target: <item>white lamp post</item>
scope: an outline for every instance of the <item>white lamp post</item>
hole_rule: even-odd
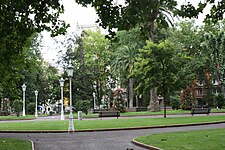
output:
[[[93,94],[93,98],[94,102],[93,106],[94,108],[92,109],[96,109],[96,104],[95,99],[96,95],[94,91]]]
[[[38,117],[37,108],[38,107],[37,104],[38,91],[36,89],[35,92],[34,92],[36,97],[35,106],[35,117],[37,118]]]
[[[94,90],[93,95],[94,100],[94,104],[93,105],[94,109],[96,109],[96,92],[95,94],[97,86],[96,84],[97,84],[95,80],[93,86]]]
[[[22,85],[23,97],[23,114],[21,115],[25,116],[25,97],[26,85],[24,84]]]
[[[73,67],[71,61],[70,59],[69,64],[67,68],[67,73],[69,78],[70,86],[70,109],[69,120],[69,124],[68,131],[74,131],[73,115],[72,112],[72,81],[73,71]]]
[[[64,120],[65,119],[64,115],[63,104],[63,93],[64,81],[65,81],[62,77],[59,81],[61,89],[61,115],[60,120]]]

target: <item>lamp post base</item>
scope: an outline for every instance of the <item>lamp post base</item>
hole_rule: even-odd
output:
[[[24,110],[22,116],[25,116],[25,112]]]
[[[63,114],[61,114],[60,119],[61,120],[65,120],[65,118]]]
[[[75,129],[74,128],[73,115],[71,110],[69,117],[69,123],[68,132],[73,132]]]

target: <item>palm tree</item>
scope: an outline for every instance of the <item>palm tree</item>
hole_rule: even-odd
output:
[[[133,106],[134,88],[134,79],[130,77],[128,77],[131,73],[134,66],[135,57],[137,56],[138,52],[137,44],[133,44],[129,45],[123,45],[117,48],[115,53],[114,54],[114,58],[112,61],[111,68],[113,72],[122,76],[125,76],[125,78],[128,78],[128,82],[129,96],[129,108],[132,108]]]

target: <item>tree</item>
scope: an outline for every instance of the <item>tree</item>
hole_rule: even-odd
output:
[[[136,28],[129,31],[119,31],[116,35],[116,40],[113,42],[112,47],[113,50],[111,64],[111,71],[113,72],[114,76],[120,79],[120,82],[123,88],[123,84],[125,81],[125,86],[127,86],[129,91],[128,93],[129,95],[129,107],[133,109],[134,90],[134,86],[135,80],[129,76],[133,70],[135,59],[138,53],[138,49],[142,47],[144,44],[144,39],[140,32],[139,30],[138,32],[138,28]]]
[[[203,12],[204,9],[209,5],[211,5],[211,9],[209,14],[207,14],[204,21],[207,23],[216,23],[221,20],[223,19],[225,10],[225,2],[222,0],[217,0],[215,3],[215,0],[208,0],[206,1],[201,1],[198,3],[198,7],[195,8],[191,3],[192,2],[188,2],[188,3],[180,6],[182,7],[174,12],[176,14],[177,14],[182,17],[186,17],[190,18],[195,17],[193,18],[198,18],[198,15]]]
[[[157,87],[157,93],[163,96],[164,104],[164,117],[166,117],[166,106],[168,102],[169,96],[171,95],[179,89],[179,85],[181,80],[178,75],[179,70],[182,68],[182,63],[184,62],[185,56],[179,50],[178,52],[178,47],[171,42],[167,40],[163,41],[162,41],[158,44],[151,41],[147,41],[147,45],[142,49],[139,50],[140,53],[135,64],[135,68],[133,74],[133,75],[138,76],[143,81],[139,83],[137,89],[142,89],[140,88],[149,89],[153,87]]]
[[[116,3],[115,1],[111,0],[110,1],[106,0],[95,0],[97,1],[89,0],[75,0],[78,4],[82,4],[84,6],[90,5],[95,8],[100,19],[96,21],[99,22],[99,25],[106,29],[107,27],[111,36],[116,34],[111,30],[114,28],[121,30],[127,30],[137,26],[137,25],[141,25],[142,29],[147,30],[147,31],[151,30],[148,34],[152,32],[152,28],[151,28],[155,20],[162,26],[168,26],[170,21],[169,16],[175,16],[177,15],[183,17],[194,18],[198,18],[198,15],[203,12],[203,11],[207,6],[212,5],[210,12],[205,16],[205,22],[210,23],[215,23],[223,19],[223,15],[225,11],[225,2],[222,0],[216,0],[218,1],[213,0],[201,1],[199,2],[197,7],[194,7],[191,2],[184,4],[179,8],[177,8],[177,4],[178,0],[157,0],[159,1],[151,0],[144,0],[140,1],[130,0],[125,0],[125,4]]]
[[[89,30],[82,32],[84,33],[82,38],[83,42],[83,44],[85,63],[86,67],[91,68],[88,70],[92,72],[88,72],[93,75],[92,81],[90,83],[92,87],[95,81],[96,83],[96,89],[92,89],[96,92],[97,101],[97,105],[101,106],[99,105],[103,102],[101,102],[102,98],[105,104],[107,100],[107,99],[103,96],[108,94],[107,91],[107,86],[108,80],[111,75],[109,71],[110,57],[110,41],[107,39],[105,39],[105,35],[101,34],[100,30],[94,31],[94,32]],[[103,106],[106,107],[108,106]]]
[[[63,13],[64,9],[62,5],[59,2],[59,0],[53,0],[45,1],[39,0],[29,1],[20,0],[16,1],[0,1],[0,11],[1,15],[0,22],[1,25],[0,30],[0,42],[0,70],[1,68],[0,77],[0,87],[5,90],[4,93],[4,97],[16,97],[19,92],[16,87],[19,81],[24,78],[23,75],[25,74],[26,66],[28,66],[27,62],[29,61],[33,64],[30,60],[31,58],[29,54],[29,48],[32,37],[35,33],[39,33],[44,30],[51,31],[52,36],[65,33],[66,29],[68,26],[65,22],[58,19],[60,13]]]
[[[92,101],[92,94],[95,89],[93,88],[94,80],[96,83],[96,97],[97,97],[96,101],[97,105],[101,106],[101,101],[103,97],[107,92],[106,88],[106,84],[109,76],[110,76],[107,67],[109,64],[109,40],[105,39],[104,35],[100,33],[100,30],[94,31],[88,30],[82,32],[81,36],[73,35],[67,38],[63,44],[67,51],[62,61],[65,65],[70,58],[72,60],[74,68],[73,85],[73,91],[76,91],[73,96],[74,96],[73,100],[75,100],[80,101],[87,100]],[[73,105],[77,102],[74,101]]]
[[[88,0],[74,0],[78,3],[84,5],[82,6],[86,6],[89,4],[96,9],[98,15],[100,19],[96,21],[100,24],[98,25],[102,26],[105,30],[107,28],[112,36],[116,34],[115,33],[112,29],[117,28],[119,30],[128,30],[140,25],[140,29],[145,33],[146,37],[151,38],[152,38],[153,34],[152,35],[153,32],[154,22],[157,22],[160,26],[167,27],[169,26],[171,18],[171,13],[175,8],[177,4],[178,3],[174,0],[161,0],[157,1],[153,0],[144,0],[140,1],[128,0],[125,1],[125,5],[118,4],[116,3],[112,0],[108,1],[109,0],[94,1]]]
[[[225,32],[223,31],[219,31],[215,33],[209,32],[205,34],[205,41],[203,44],[203,48],[205,52],[207,52],[208,55],[211,62],[209,67],[213,68],[212,75],[218,81],[220,89],[224,96],[225,98],[225,89],[224,85],[225,79],[225,57],[224,53],[225,43]]]

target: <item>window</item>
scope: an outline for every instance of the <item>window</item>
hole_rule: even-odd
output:
[[[212,94],[218,94],[218,89],[214,88],[216,89],[212,89]]]
[[[197,96],[203,96],[203,90],[202,89],[198,89],[197,92]]]

